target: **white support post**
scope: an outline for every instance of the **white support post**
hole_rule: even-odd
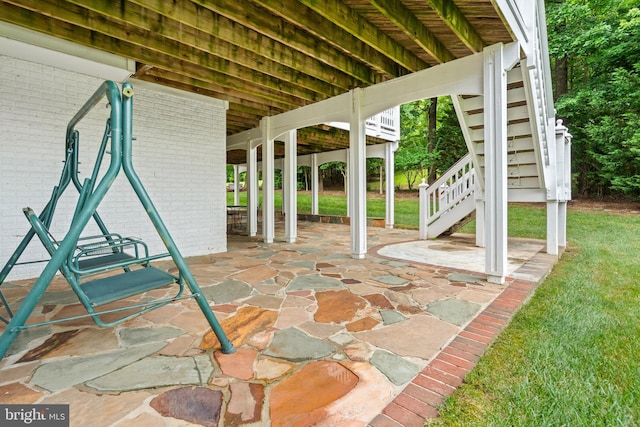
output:
[[[429,186],[424,177],[418,187],[419,189],[419,240],[426,240],[428,236],[428,232],[429,208],[430,210],[429,201],[427,195],[427,190]]]
[[[394,156],[398,146],[398,142],[389,142],[385,144],[385,199],[386,203],[385,226],[390,229],[394,227],[395,219],[394,213],[395,211],[395,197],[394,176],[395,172],[394,165]]]
[[[547,238],[547,248],[546,252],[551,255],[558,255],[558,246],[559,238],[558,240],[559,222],[559,208],[557,200],[551,200],[547,202],[547,218],[546,220],[547,224],[546,228]]]
[[[503,45],[497,44],[484,49],[484,99],[485,197],[485,270],[488,276],[488,280],[493,283],[504,283],[507,271],[507,136],[507,79]]]
[[[477,247],[485,247],[485,206],[484,193],[476,179],[474,194],[475,192],[476,217],[475,221],[476,225],[475,230],[475,243]]]
[[[237,165],[233,165],[234,173],[234,205],[238,206],[239,204],[239,180],[240,182],[239,176],[240,172],[239,171],[239,165],[235,164]]]
[[[559,202],[558,213],[558,246],[564,248],[567,244],[567,238],[566,234],[567,228],[567,201],[571,199],[571,136],[568,132],[568,129],[563,125],[562,120],[557,120],[555,130],[555,138],[558,167],[557,168]]]
[[[347,217],[350,217],[352,209],[351,205],[352,205],[350,197],[350,184],[351,180],[350,175],[350,164],[351,160],[350,155],[350,150],[346,148],[345,153],[345,181],[346,179],[345,188],[345,195],[347,202]]]
[[[247,144],[247,169],[246,174],[247,198],[247,221],[248,235],[252,237],[257,236],[258,210],[259,204],[258,189],[257,158],[257,142],[252,141]]]
[[[364,258],[367,250],[366,217],[366,148],[365,117],[362,116],[361,105],[362,89],[357,88],[351,91],[350,134],[348,170],[348,198],[350,210],[351,245],[352,257],[358,259]]]
[[[311,215],[319,215],[319,205],[318,201],[319,191],[319,168],[318,164],[317,155],[315,153],[311,155],[311,192]]]
[[[283,190],[283,209],[285,213],[285,238],[286,242],[295,242],[297,235],[297,141],[296,129],[285,133],[284,137],[285,147]]]
[[[566,248],[567,242],[567,237],[566,233],[567,225],[567,201],[561,201],[558,205],[558,247]]]
[[[262,212],[263,242],[270,243],[274,242],[275,228],[275,219],[274,215],[275,211],[274,193],[275,181],[274,176],[275,172],[274,161],[274,151],[275,143],[271,128],[271,117],[263,117],[260,124],[262,131],[262,173],[263,189]]]

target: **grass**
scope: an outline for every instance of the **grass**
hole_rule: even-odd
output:
[[[396,224],[412,227],[418,227],[418,196],[416,192],[415,197],[403,198],[399,198],[395,200],[395,220]],[[333,192],[329,194],[323,194],[320,196],[319,209],[319,215],[328,215],[345,216],[347,212],[346,201],[346,195]],[[370,192],[367,201],[367,217],[385,218],[385,200],[383,196],[375,195]],[[311,196],[309,192],[298,192],[297,199],[297,207],[299,213],[311,213]],[[275,198],[275,210],[281,209],[282,203],[282,195],[281,191],[276,191],[274,196]],[[246,205],[246,192],[240,192],[239,205]],[[227,205],[233,205],[233,192],[227,192]],[[260,201],[262,196],[260,192]]]
[[[529,303],[523,307],[451,398],[446,401],[433,425],[496,426],[637,426],[640,420],[640,288],[640,217],[634,216],[570,211],[568,218],[568,239],[571,246]]]
[[[464,384],[440,407],[440,417],[429,424],[441,426],[640,426],[640,256],[640,216],[605,213],[601,211],[582,212],[569,209],[568,220],[568,247],[564,255],[527,305],[522,308],[466,378]],[[509,234],[514,237],[545,238],[545,207],[514,205],[509,207]],[[396,223],[417,226],[417,198],[396,201]],[[344,196],[322,196],[320,205],[322,213],[345,214]],[[384,216],[384,202],[370,198],[367,203],[369,216]],[[298,196],[300,212],[305,204],[305,193]],[[471,222],[463,231],[472,232],[475,226]]]
[[[509,235],[513,236],[544,239],[546,231],[544,207],[535,208],[512,205],[509,209]],[[406,193],[402,197],[395,198],[395,225],[413,228],[418,228],[419,206],[418,192]],[[332,192],[328,194],[324,193],[320,195],[319,208],[319,215],[336,215],[345,216],[347,211],[346,202],[346,195]],[[367,216],[374,218],[384,218],[386,209],[385,198],[371,191],[367,197]],[[311,213],[311,196],[309,192],[303,192],[299,191],[297,195],[297,207],[299,213]],[[282,191],[276,191],[274,195],[276,210],[280,210],[282,205]],[[462,232],[472,233],[475,229],[475,222],[473,221],[462,228]],[[246,205],[246,192],[239,192],[239,205]],[[233,205],[233,192],[227,192],[227,205]],[[543,210],[535,215],[531,215],[532,211]],[[263,193],[259,193],[260,201]]]

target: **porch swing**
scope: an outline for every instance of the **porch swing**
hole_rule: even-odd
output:
[[[130,83],[123,83],[122,95],[114,82],[106,80],[69,122],[66,135],[66,157],[59,184],[54,187],[49,201],[39,216],[28,206],[23,211],[31,227],[0,272],[0,303],[9,316],[0,318],[7,326],[0,338],[0,361],[4,356],[21,330],[90,316],[98,326],[109,327],[183,298],[194,298],[221,344],[222,353],[232,353],[236,350],[221,327],[133,167],[132,158],[132,112],[133,90]],[[165,246],[168,252],[150,256],[147,244],[140,239],[109,232],[96,210],[121,170],[124,172]],[[37,236],[50,256],[46,266],[14,314],[1,287],[14,266],[27,263],[18,261],[34,236]],[[91,177],[81,183],[78,178],[78,165],[79,133],[74,127],[106,96],[111,109]],[[63,275],[86,310],[88,314],[25,325],[26,321],[58,271]],[[67,233],[62,240],[55,239],[50,229],[57,203],[72,181],[79,193],[78,201]],[[124,300],[161,287],[171,291],[170,296],[142,302],[121,304],[115,308],[100,308],[115,302]],[[172,259],[178,270],[177,276],[154,266],[152,261],[168,257]],[[99,235],[80,237],[92,217],[100,231]],[[105,154],[111,155],[110,164],[100,180],[99,174]],[[117,313],[115,320],[106,320],[105,315],[112,316]],[[110,141],[110,153],[106,151]],[[185,293],[185,285],[189,292]]]

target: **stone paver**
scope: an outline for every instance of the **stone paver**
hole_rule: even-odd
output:
[[[298,239],[293,243],[281,242],[282,228],[277,228],[275,244],[264,244],[260,239],[231,235],[228,242],[229,251],[192,262],[190,266],[226,333],[237,348],[236,354],[222,354],[218,342],[194,300],[181,300],[112,328],[100,328],[86,318],[23,331],[5,359],[0,362],[0,403],[69,403],[72,426],[283,426],[300,425],[370,427],[423,425],[426,418],[437,416],[438,405],[458,387],[483,353],[552,267],[557,258],[538,252],[545,243],[531,240],[509,242],[511,276],[504,285],[489,284],[485,279],[472,236],[457,235],[435,241],[417,242],[417,231],[368,228],[370,249],[364,260],[350,257],[349,225],[299,222]],[[34,312],[34,319],[54,319],[84,311],[59,278]],[[24,297],[29,280],[6,284],[11,302]],[[160,297],[165,292],[158,289],[140,298]]]
[[[84,384],[100,393],[139,390],[178,385],[200,385],[206,383],[214,368],[207,356],[200,356],[201,361],[193,357],[186,357],[152,356],[133,363],[95,379]]]

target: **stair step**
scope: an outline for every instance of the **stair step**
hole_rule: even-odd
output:
[[[524,177],[520,178],[507,178],[507,188],[523,188],[536,189],[541,187],[541,181],[539,177]]]
[[[510,153],[507,156],[507,166],[522,165],[537,165],[537,160],[536,155],[534,151],[522,151],[524,152]],[[480,166],[484,161],[484,155],[479,153],[478,157]]]
[[[527,121],[528,122],[520,123],[510,124],[507,129],[508,133],[508,138],[529,137],[532,135],[531,124]],[[484,128],[479,128],[477,129],[471,129],[470,134],[472,141],[477,142],[484,140]]]
[[[520,105],[522,106],[511,107],[507,109],[507,119],[509,122],[527,120],[529,119],[529,111],[527,105]],[[484,127],[484,114],[468,114],[466,125],[472,128],[477,127]]]
[[[158,288],[176,283],[176,278],[170,274],[154,267],[148,267],[130,271],[116,275],[94,280],[80,285],[80,287],[92,303],[97,306],[120,300]]]
[[[520,138],[512,139],[508,140],[508,147],[507,149],[508,153],[518,152],[525,151],[534,151],[533,138],[529,136],[529,137]],[[482,143],[476,145],[476,154],[480,155],[484,155],[484,144]]]
[[[522,84],[524,79],[523,78],[522,70],[518,65],[507,72],[507,85],[513,85]]]

